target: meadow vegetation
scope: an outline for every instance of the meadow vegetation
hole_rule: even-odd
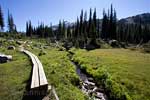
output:
[[[45,45],[50,45],[45,42],[46,41],[40,42],[38,45],[37,41],[31,41],[33,42],[29,45],[31,46],[26,47],[28,50],[32,52],[38,56],[43,65],[44,69],[49,85],[51,85],[55,87],[57,94],[60,100],[84,100],[86,97],[80,90],[77,86],[79,85],[79,77],[77,76],[75,68],[69,60],[69,58],[67,56],[68,53],[65,51],[60,51],[60,49],[59,48],[55,48],[55,44],[49,44],[52,46],[46,46],[45,48]]]
[[[89,51],[78,49],[80,50],[74,49],[70,50],[76,54],[73,56],[73,60],[81,65],[81,69],[83,70],[90,75],[93,76],[97,83],[98,84],[104,86],[106,91],[108,94],[111,100],[149,100],[150,98],[150,75],[149,77],[150,69],[150,54],[144,53],[142,53],[138,51],[133,51],[126,49],[100,49]]]
[[[26,92],[26,87],[28,79],[29,79],[32,66],[30,61],[28,57],[24,54],[17,50],[7,50],[7,48],[3,48],[5,47],[1,48],[0,49],[0,53],[2,53],[8,55],[12,55],[13,58],[12,61],[10,61],[6,63],[0,64],[0,99],[3,100],[21,100],[23,97],[25,90]]]

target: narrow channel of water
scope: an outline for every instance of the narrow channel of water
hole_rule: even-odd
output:
[[[82,67],[76,63],[72,60],[70,60],[75,67],[76,68],[76,72],[80,79],[81,83],[82,83],[80,87],[81,91],[87,95],[91,100],[108,100],[108,99],[104,91],[104,89],[100,88],[97,86],[96,87],[96,83],[95,83],[93,78],[92,77],[88,77],[88,75],[86,75],[80,68]],[[69,58],[71,59],[73,55],[73,54],[69,52],[70,53]]]

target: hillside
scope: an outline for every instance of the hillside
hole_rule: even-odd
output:
[[[140,14],[133,16],[121,19],[122,20],[119,20],[120,23],[131,24],[139,24],[141,20],[142,25],[143,24],[150,24],[150,13],[142,13],[144,14]]]

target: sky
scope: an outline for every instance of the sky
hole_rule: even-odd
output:
[[[117,17],[118,19],[125,18],[129,16],[131,16],[143,13],[150,13],[150,0],[0,0],[0,4],[4,15],[5,23],[5,32],[7,29],[7,21],[8,9],[11,14],[12,14],[14,19],[14,23],[16,24],[18,32],[19,31],[25,31],[26,27],[26,21],[31,20],[33,26],[37,26],[38,24],[42,22],[46,25],[50,25],[51,22],[53,25],[58,24],[59,20],[63,20],[71,22],[74,22],[80,14],[81,10],[82,9],[88,13],[90,8],[91,8],[94,10],[95,7],[97,10],[97,16],[98,18],[102,18],[103,9],[105,8],[106,10],[111,7],[110,6],[112,3],[117,12]]]

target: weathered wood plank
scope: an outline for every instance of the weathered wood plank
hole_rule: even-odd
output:
[[[26,50],[23,50],[23,52],[24,52],[28,55],[29,55],[32,61],[33,65],[32,77],[31,84],[31,89],[34,88],[46,85],[48,85],[47,78],[46,80],[46,75],[45,75],[43,67],[40,61],[37,56]]]
[[[38,69],[39,73],[39,77],[40,81],[39,79],[40,85],[40,86],[47,85],[48,85],[47,78],[46,80],[46,75],[45,75],[43,67],[40,61],[36,55],[35,58],[38,64],[38,67],[39,71]]]
[[[30,88],[32,89],[33,88],[39,87],[40,86],[39,82],[39,78],[38,67],[36,60],[37,59],[35,59],[33,54],[26,50],[24,50],[25,53],[29,55],[32,61],[33,65],[32,75],[31,84]]]

